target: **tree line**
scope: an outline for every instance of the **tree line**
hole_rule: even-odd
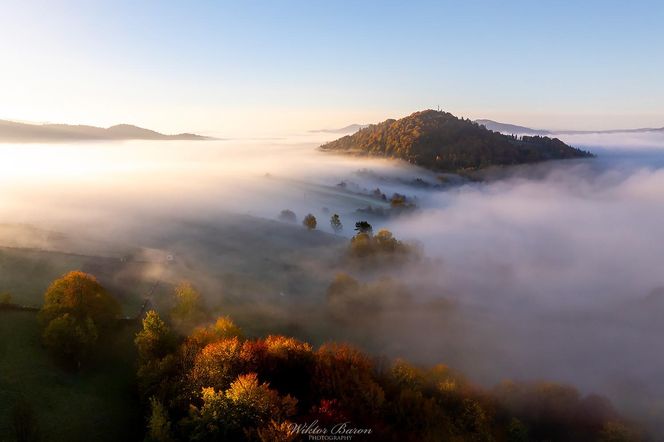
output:
[[[506,381],[491,389],[482,389],[448,366],[421,367],[400,359],[392,360],[372,356],[351,345],[331,342],[316,347],[305,341],[284,335],[248,336],[227,316],[211,317],[199,292],[188,282],[174,287],[172,304],[162,315],[152,309],[145,314],[134,340],[138,356],[136,380],[138,396],[145,409],[146,441],[285,441],[308,440],[304,432],[313,422],[323,429],[347,422],[349,427],[361,432],[356,440],[413,441],[464,440],[491,441],[567,440],[610,441],[635,441],[644,438],[639,429],[621,417],[607,399],[593,395],[584,396],[572,387],[548,382],[524,383]],[[120,319],[119,302],[91,275],[75,270],[52,282],[44,296],[44,304],[39,314],[44,346],[65,368],[75,371],[92,361],[94,352],[103,351],[103,343]],[[408,301],[409,294],[397,285],[367,285],[340,275],[329,288],[327,301],[342,313],[363,308],[387,292],[394,307]],[[378,238],[379,246],[393,253],[396,246],[392,237]],[[357,223],[357,235],[373,235],[370,223]],[[30,435],[26,425],[16,427]]]

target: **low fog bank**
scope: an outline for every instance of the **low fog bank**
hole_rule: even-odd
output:
[[[318,228],[332,233],[329,221],[331,214],[338,213],[347,224],[342,234],[351,235],[357,209],[371,205],[386,206],[385,202],[378,201],[368,194],[379,186],[388,196],[403,187],[399,181],[421,178],[437,184],[435,174],[396,161],[356,158],[320,153],[314,148],[321,143],[305,138],[284,141],[246,140],[191,142],[168,142],[82,143],[71,145],[0,145],[0,185],[3,189],[0,212],[5,221],[28,223],[55,230],[79,230],[102,231],[122,231],[125,225],[165,219],[216,220],[230,212],[275,219],[284,208],[294,211],[299,223],[307,213],[313,213],[319,220]],[[413,197],[422,193],[420,188],[408,186],[408,195]],[[369,168],[373,176],[360,173]],[[349,185],[345,189],[338,187],[341,182]]]
[[[422,363],[443,362],[488,385],[504,379],[547,379],[571,383],[584,390],[608,395],[618,407],[653,423],[661,419],[664,408],[664,355],[657,351],[664,328],[658,318],[664,310],[664,171],[664,139],[658,134],[623,137],[615,135],[579,135],[563,140],[598,154],[598,158],[486,171],[486,182],[461,184],[397,161],[337,156],[316,151],[320,141],[311,135],[287,140],[240,140],[195,142],[137,142],[106,144],[0,146],[1,219],[0,245],[80,253],[116,259],[111,270],[101,261],[84,261],[84,270],[99,273],[122,289],[142,278],[141,293],[149,291],[154,281],[174,282],[182,278],[191,280],[205,295],[209,304],[235,316],[243,327],[258,332],[281,330],[318,342],[328,339],[349,339],[379,354],[407,357]],[[375,315],[348,322],[326,322],[325,292],[337,271],[347,271],[367,283],[387,276],[405,285],[416,300],[410,307],[394,310],[377,305]],[[418,243],[426,258],[410,264],[371,271],[341,265],[340,261],[356,220],[369,219],[376,229],[387,227],[400,239]],[[399,192],[417,205],[417,210],[394,217],[357,212],[367,207],[389,210],[390,203],[374,194],[375,189],[388,196]],[[318,217],[317,232],[307,232],[300,223],[308,212]],[[338,212],[345,229],[334,236],[328,218]],[[296,213],[296,223],[278,221],[278,214],[286,208]],[[124,258],[131,255],[145,257],[129,266]],[[444,300],[435,310],[427,301]],[[40,260],[33,273],[46,268]],[[33,258],[20,255],[21,264]]]
[[[664,327],[659,319],[664,310],[664,222],[664,140],[658,135],[649,149],[615,142],[619,148],[593,147],[591,138],[583,146],[601,155],[594,161],[561,162],[496,171],[491,182],[469,184],[432,196],[425,209],[389,224],[398,237],[417,238],[429,256],[440,259],[441,265],[427,274],[411,268],[418,282],[446,288],[446,294],[457,302],[459,314],[448,321],[443,333],[412,334],[411,342],[419,345],[405,345],[399,350],[407,356],[431,362],[440,358],[490,385],[503,379],[548,379],[575,384],[583,390],[606,394],[625,412],[654,424],[664,420],[664,357],[659,350]]]

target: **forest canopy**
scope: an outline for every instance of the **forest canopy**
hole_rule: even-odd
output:
[[[424,110],[398,120],[391,119],[364,128],[352,135],[348,135],[320,146],[322,150],[363,154],[367,155],[401,159],[417,165],[438,171],[455,172],[478,169],[491,166],[510,165],[539,162],[549,160],[592,157],[590,153],[571,147],[558,139],[539,136],[525,136],[518,138],[491,131],[473,121],[456,117],[448,112]]]
[[[138,378],[147,419],[147,440],[160,441],[194,440],[207,441],[225,440],[282,441],[308,440],[306,431],[312,427],[327,428],[344,423],[358,432],[358,440],[408,441],[469,440],[483,441],[570,440],[606,441],[613,440],[640,440],[639,432],[621,417],[606,399],[594,395],[583,396],[573,387],[552,383],[525,383],[505,382],[492,390],[481,389],[447,366],[419,367],[399,359],[392,361],[372,357],[349,344],[329,343],[317,347],[289,336],[274,335],[246,339],[229,318],[223,317],[209,325],[200,327],[187,336],[175,336],[155,311],[147,313],[136,339],[139,355]]]

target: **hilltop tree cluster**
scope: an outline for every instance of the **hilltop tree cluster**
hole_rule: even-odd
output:
[[[355,258],[385,261],[397,261],[408,258],[415,258],[419,255],[416,247],[405,243],[395,238],[393,234],[387,229],[382,229],[374,235],[372,227],[367,221],[361,221],[355,224],[357,233],[351,238],[348,250],[348,254],[351,258]]]

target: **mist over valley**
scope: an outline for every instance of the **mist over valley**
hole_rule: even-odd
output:
[[[570,135],[569,143],[598,154],[597,158],[567,160],[487,170],[473,180],[436,173],[395,160],[337,155],[315,149],[321,140],[310,134],[279,141],[127,142],[119,144],[3,145],[0,181],[3,185],[0,282],[19,304],[36,306],[51,280],[74,267],[93,274],[122,299],[124,316],[136,315],[147,298],[153,307],[168,306],[170,288],[187,279],[201,291],[210,310],[229,314],[249,333],[285,332],[317,344],[331,339],[350,341],[373,353],[429,364],[443,362],[487,387],[506,379],[525,381],[549,379],[608,396],[621,411],[651,426],[660,420],[659,409],[664,393],[657,381],[664,359],[653,354],[663,330],[657,314],[664,306],[660,266],[664,259],[664,229],[660,207],[664,207],[664,137],[653,132],[633,143],[632,135],[604,135],[609,142],[598,145],[595,135]],[[375,231],[384,228],[419,251],[419,257],[390,265],[365,268],[344,259],[356,221],[369,220]],[[370,287],[385,277],[408,292],[408,302],[377,297],[353,322],[330,312],[329,289],[338,273],[346,273]],[[402,194],[414,208],[395,212],[391,197]],[[300,222],[309,212],[319,221],[316,230],[308,231]],[[338,213],[344,229],[335,233],[328,219]],[[296,214],[294,223],[279,218],[286,208]]]

